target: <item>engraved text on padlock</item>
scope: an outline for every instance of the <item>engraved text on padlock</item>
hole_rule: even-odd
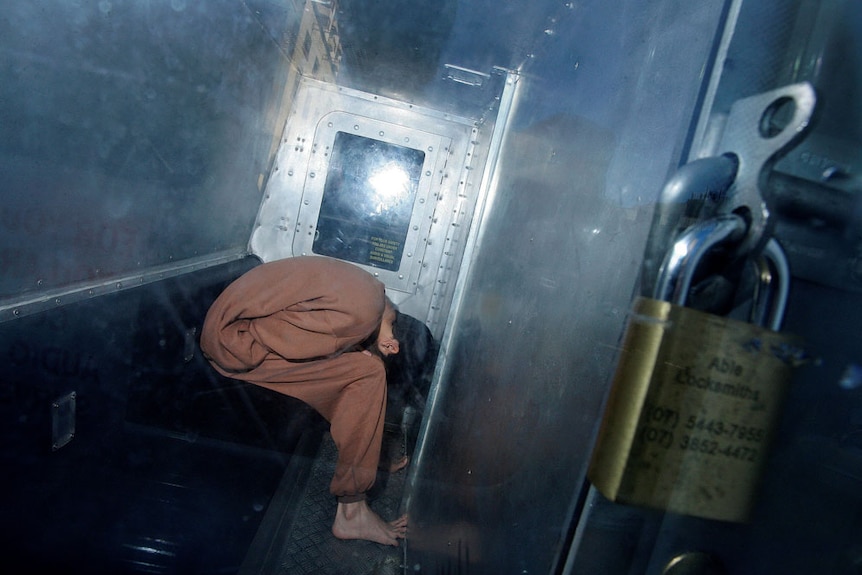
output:
[[[787,354],[796,344],[790,337],[754,325],[647,298],[637,298],[627,330],[622,353],[590,471],[590,480],[609,499],[713,519],[743,522],[748,517],[792,368]]]

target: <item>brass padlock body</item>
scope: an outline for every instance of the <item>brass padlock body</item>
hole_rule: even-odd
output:
[[[769,444],[774,433],[792,369],[788,351],[799,347],[795,338],[750,324],[643,297],[637,299],[624,336],[623,347],[588,474],[595,487],[610,500],[707,518],[730,521],[745,521],[749,516]]]

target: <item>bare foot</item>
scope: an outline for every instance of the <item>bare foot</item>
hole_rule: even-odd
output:
[[[366,540],[386,545],[398,546],[398,539],[406,537],[407,527],[407,518],[406,514],[391,522],[386,522],[372,511],[365,500],[351,503],[338,503],[335,520],[332,529],[333,534],[340,539],[355,539]]]

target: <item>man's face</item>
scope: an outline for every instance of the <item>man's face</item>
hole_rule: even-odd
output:
[[[376,344],[377,348],[381,355],[385,357],[398,354],[400,347],[398,340],[393,336],[393,324],[396,318],[396,313],[387,303],[381,323]]]

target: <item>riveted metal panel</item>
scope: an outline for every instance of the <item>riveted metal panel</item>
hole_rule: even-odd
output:
[[[437,338],[441,335],[447,311],[451,303],[453,285],[464,250],[464,242],[481,190],[480,180],[487,155],[494,121],[454,116],[409,103],[305,78],[299,87],[294,108],[288,120],[250,241],[250,251],[266,261],[315,253],[314,241],[320,230],[319,217],[335,141],[339,133],[351,134],[392,146],[401,146],[424,154],[413,209],[403,244],[391,252],[401,257],[390,266],[376,265],[374,261],[353,262],[367,269],[385,283],[388,294],[401,310],[425,322]]]

